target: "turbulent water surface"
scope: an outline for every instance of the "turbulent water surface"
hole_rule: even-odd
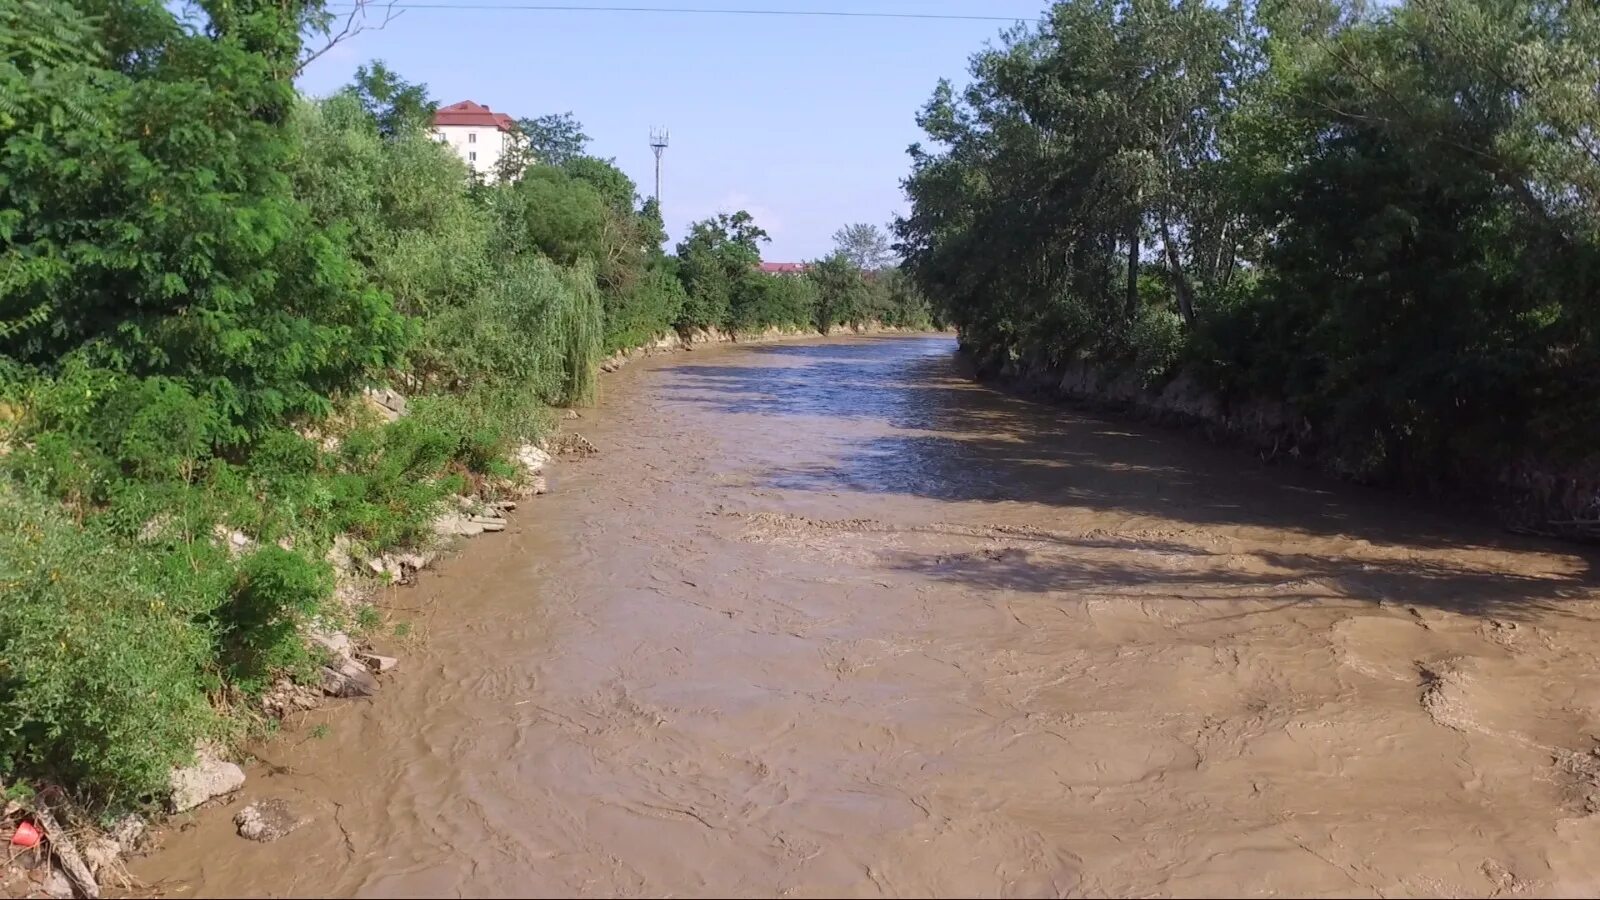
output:
[[[324,709],[263,748],[241,800],[168,831],[164,848],[133,871],[166,895],[1190,895],[1247,894],[1430,896],[1600,892],[1600,604],[1593,558],[1570,546],[1522,540],[1164,432],[1015,400],[964,378],[948,337],[899,337],[702,351],[639,362],[603,382],[604,402],[573,424],[602,451],[555,465],[552,494],[525,505],[508,532],[475,540],[412,588],[382,598],[392,617],[416,623],[400,672],[373,703]],[[287,797],[314,822],[273,845],[244,842],[229,823],[239,801]]]

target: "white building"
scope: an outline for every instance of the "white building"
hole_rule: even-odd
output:
[[[509,115],[491,110],[486,106],[467,100],[439,108],[434,115],[433,132],[436,138],[450,146],[467,164],[473,171],[488,181],[494,181],[498,173],[497,166],[503,156],[513,149],[520,136],[515,124]]]

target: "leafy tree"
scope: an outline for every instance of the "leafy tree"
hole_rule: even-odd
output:
[[[678,244],[679,275],[689,296],[680,325],[684,327],[730,327],[742,317],[740,310],[757,305],[754,283],[749,277],[760,263],[760,244],[771,239],[748,212],[741,210],[732,214],[724,214],[692,224],[688,235]]]
[[[368,65],[359,66],[349,90],[358,100],[365,111],[376,123],[378,133],[383,137],[391,139],[403,134],[428,130],[438,103],[429,98],[427,85],[407,82],[379,59]]]
[[[241,3],[202,3],[208,27],[190,29],[159,5],[116,3],[98,20],[88,20],[71,4],[53,4],[12,23],[24,36],[0,73],[10,127],[0,158],[0,271],[0,322],[35,321],[9,333],[1,350],[22,363],[46,367],[77,351],[129,373],[173,376],[200,386],[228,415],[237,436],[282,418],[325,411],[327,393],[358,383],[367,371],[392,362],[408,331],[385,296],[365,285],[340,244],[311,225],[285,177],[297,148],[282,125],[295,106],[292,84],[303,7],[253,0]]]
[[[604,197],[589,183],[570,176],[561,168],[540,164],[528,170],[513,189],[513,205],[509,208],[521,227],[521,233],[515,236],[516,245],[535,249],[558,263],[572,264],[581,259],[597,261],[604,257],[608,210]]]
[[[673,266],[651,265],[624,293],[605,293],[606,315],[606,349],[612,351],[640,346],[668,332],[681,318],[689,298]]]
[[[1302,448],[1353,476],[1437,487],[1502,483],[1515,492],[1543,483],[1541,503],[1594,495],[1593,457],[1600,417],[1600,307],[1591,301],[1600,241],[1600,149],[1592,125],[1600,115],[1600,7],[1547,0],[1285,0],[1248,4],[1169,0],[1061,0],[1036,27],[1018,29],[973,58],[968,88],[939,83],[918,119],[929,140],[911,149],[910,211],[894,225],[907,275],[985,364],[1087,362],[1157,383],[1184,367],[1227,396],[1272,400],[1293,411]]]
[[[571,112],[548,114],[533,118],[524,118],[517,120],[518,128],[532,162],[555,166],[562,166],[583,155],[590,139]]]
[[[889,267],[894,261],[894,253],[890,239],[878,226],[868,223],[857,223],[840,228],[833,236],[836,254],[844,255],[856,268],[865,271],[875,271]]]
[[[868,315],[871,302],[871,293],[862,268],[846,250],[841,248],[823,259],[812,264],[806,275],[816,289],[815,325],[825,335],[834,327],[862,320]]]
[[[662,246],[667,240],[666,230],[658,201],[652,197],[645,200],[639,211],[640,239],[652,258],[660,257],[663,253]]]
[[[609,208],[623,215],[633,214],[637,200],[637,188],[634,182],[616,166],[614,160],[604,160],[589,156],[575,156],[562,163],[561,167],[569,176],[589,184],[599,192]]]

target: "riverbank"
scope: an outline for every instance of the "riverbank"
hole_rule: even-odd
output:
[[[1600,613],[1591,560],[1569,546],[1508,537],[1189,439],[1023,401],[969,382],[953,361],[948,337],[847,338],[662,356],[617,371],[580,427],[602,452],[558,463],[536,518],[515,513],[494,541],[475,541],[389,601],[414,620],[419,643],[382,701],[307,712],[231,805],[173,823],[161,853],[133,865],[140,881],[200,895],[681,894],[791,895],[1228,894],[1255,884],[1286,894],[1576,893],[1600,883],[1588,846],[1600,838],[1593,733]],[[273,798],[291,802],[311,822],[274,844],[241,842],[231,813]]]
[[[521,446],[471,483],[453,478],[467,489],[436,504],[440,491],[431,487],[406,495],[412,504],[388,508],[390,517],[420,519],[403,544],[375,544],[370,533],[347,532],[336,535],[321,562],[330,582],[290,583],[288,589],[302,592],[298,603],[315,610],[278,624],[280,645],[294,651],[274,672],[274,680],[248,693],[230,685],[210,693],[212,728],[193,750],[194,762],[163,772],[162,785],[136,802],[121,801],[114,807],[91,794],[73,792],[71,783],[19,780],[6,786],[4,815],[13,850],[0,871],[0,896],[96,897],[103,888],[127,888],[124,859],[147,846],[149,826],[171,813],[184,813],[235,793],[247,783],[235,742],[260,745],[277,732],[282,721],[337,700],[363,699],[375,696],[401,663],[406,623],[381,613],[394,589],[416,582],[419,573],[451,550],[457,539],[505,530],[507,513],[547,489],[543,471],[552,454],[570,442],[543,440]],[[232,560],[248,560],[276,550],[286,555],[300,541],[315,539],[309,529],[279,537],[219,525],[197,538],[199,546]],[[392,390],[372,390],[362,397],[363,419],[375,419],[382,435],[402,428],[408,411],[406,399]],[[251,808],[240,812],[239,834],[257,840],[275,840],[301,823],[280,816],[269,821],[262,810]],[[336,424],[313,437],[327,449],[368,436],[368,422],[354,427]],[[87,652],[125,664],[130,650],[93,639],[94,622],[74,634],[89,633]],[[129,757],[149,749],[139,744],[146,734],[124,735],[106,751]],[[143,533],[176,532],[182,524],[158,517],[143,527]],[[117,548],[101,546],[100,560],[118,561]],[[141,726],[160,734],[170,723],[146,720]],[[33,539],[49,550],[58,536]],[[0,502],[17,503],[16,498],[0,490]],[[94,672],[65,674],[87,682]],[[105,814],[108,809],[123,813],[114,821]]]
[[[399,548],[375,551],[352,534],[336,536],[325,558],[334,579],[333,603],[312,622],[304,639],[310,649],[313,679],[280,677],[257,698],[227,697],[228,716],[272,735],[284,719],[300,716],[331,701],[372,698],[404,662],[408,641],[387,640],[386,629],[406,630],[410,625],[383,611],[394,605],[383,600],[394,588],[416,582],[420,571],[433,565],[457,539],[506,529],[509,511],[547,489],[543,470],[552,452],[587,450],[582,435],[571,431],[523,446],[500,464],[515,475],[475,480],[471,492],[450,498],[445,509],[419,531],[428,539],[414,539]],[[52,806],[73,828],[50,827],[44,849],[23,857],[24,866],[8,868],[6,882],[15,893],[33,888],[58,893],[94,894],[99,880],[121,881],[121,857],[142,849],[146,819],[131,816],[109,831],[88,825],[89,816],[57,790],[46,797],[26,797],[7,808],[6,819],[40,829]],[[234,796],[247,782],[246,773],[224,743],[205,741],[194,764],[171,772],[167,794],[154,798],[156,807],[179,813]],[[710,345],[791,341],[819,337],[814,331],[773,328],[753,335],[701,330],[661,339],[607,361],[607,372],[634,358]],[[408,415],[407,399],[393,390],[375,390],[364,396],[365,411],[391,427]],[[261,828],[262,812],[253,808],[240,812],[238,831],[259,840],[276,840],[301,824],[292,814],[268,828]],[[259,547],[258,537],[242,529],[226,529],[209,538],[235,556],[249,555]],[[853,334],[890,333],[900,330],[872,322],[844,330]],[[347,437],[336,428],[316,438],[332,449]],[[252,739],[249,744],[268,748],[272,743]],[[581,415],[569,409],[566,423]],[[69,885],[66,872],[76,873]]]
[[[671,331],[646,344],[611,354],[601,361],[600,368],[602,372],[612,372],[633,361],[665,353],[689,351],[702,346],[725,344],[758,345],[794,341],[823,339],[831,337],[929,333],[930,329],[893,326],[877,322],[867,322],[838,327],[825,336],[813,328],[771,327],[755,332],[734,332],[713,328],[696,328],[681,332]]]
[[[1244,396],[1232,398],[1206,388],[1194,374],[1183,371],[1152,386],[1132,370],[1115,370],[1081,361],[1062,366],[1021,359],[998,364],[975,360],[978,376],[1030,397],[1198,431],[1211,439],[1248,449],[1261,459],[1292,461],[1342,478],[1351,476],[1338,465],[1335,436],[1323,433],[1288,403]],[[1470,484],[1441,473],[1438,482],[1426,488],[1403,484],[1387,486],[1459,505],[1474,515],[1498,522],[1516,532],[1600,543],[1600,467],[1558,466],[1530,454],[1524,458],[1478,471]]]

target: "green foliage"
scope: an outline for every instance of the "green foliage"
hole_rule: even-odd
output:
[[[1530,456],[1561,467],[1593,459],[1600,400],[1600,335],[1592,283],[1600,247],[1600,162],[1592,131],[1600,109],[1600,12],[1594,5],[1538,0],[1412,0],[1380,6],[1337,0],[1232,5],[1183,0],[1062,0],[1036,28],[1019,29],[973,59],[971,85],[960,92],[941,82],[919,120],[931,144],[912,148],[911,213],[895,224],[909,274],[984,360],[1090,361],[1158,383],[1185,366],[1226,396],[1284,401],[1309,428],[1308,450],[1353,476],[1440,488],[1485,483]]]
[[[535,118],[524,118],[517,121],[531,163],[560,167],[583,155],[590,139],[582,130],[582,125],[570,112],[543,115]]]
[[[824,334],[836,327],[873,323],[900,327],[925,328],[932,324],[928,303],[916,285],[901,270],[894,268],[863,269],[855,262],[862,250],[842,246],[838,251],[808,267],[805,280],[812,285],[813,324]]]
[[[320,610],[323,600],[332,594],[332,577],[325,564],[310,561],[301,554],[269,545],[248,555],[239,567],[236,582],[226,602],[216,611],[214,628],[221,646],[220,658],[231,683],[250,693],[264,689],[273,675],[310,664],[299,630]]]
[[[430,126],[438,104],[428,96],[426,85],[407,82],[380,60],[357,67],[353,83],[347,90],[360,104],[367,117],[375,124],[378,134],[387,139],[416,134],[426,131]]]
[[[906,328],[924,329],[943,325],[936,318],[928,300],[913,280],[900,268],[876,271],[869,284],[876,299],[870,309],[869,318],[874,318],[884,324]]]
[[[730,306],[725,327],[734,332],[752,332],[771,327],[810,327],[816,306],[816,292],[812,282],[802,277],[764,275],[753,268],[743,272],[733,283]]]
[[[662,246],[667,238],[665,227],[658,202],[653,197],[645,200],[639,212],[639,237],[641,245],[645,250],[653,262],[663,256]]]
[[[567,161],[561,167],[570,177],[588,184],[598,192],[608,208],[625,215],[632,214],[637,200],[637,188],[633,181],[615,165],[614,160],[604,160],[587,156],[578,156]]]
[[[219,725],[206,700],[207,674],[213,650],[211,636],[194,616],[204,610],[192,582],[173,572],[160,550],[132,547],[79,527],[49,503],[0,484],[0,641],[0,770],[9,784],[22,774],[71,783],[82,795],[110,805],[131,802],[163,786],[170,768],[192,754],[196,738],[217,732]]]
[[[571,176],[563,169],[546,165],[537,165],[528,169],[513,189],[511,213],[521,225],[522,233],[513,237],[517,247],[530,248],[561,264],[570,265],[582,259],[597,260],[603,256],[603,243],[607,221],[607,204],[599,191],[589,182]]]
[[[572,332],[602,329],[591,269],[582,269],[589,282],[572,277],[545,259],[527,256],[505,266],[469,300],[425,320],[417,371],[431,384],[452,389],[494,384],[515,385],[546,402],[558,402],[567,395],[569,361],[565,356],[574,339]]]
[[[357,382],[368,369],[395,361],[406,330],[385,296],[365,284],[338,242],[312,226],[283,173],[296,154],[293,140],[280,124],[295,102],[289,75],[298,46],[298,18],[274,5],[248,3],[213,17],[206,30],[190,29],[159,4],[111,3],[114,14],[87,20],[78,6],[53,3],[12,23],[22,34],[0,77],[9,122],[0,161],[0,320],[8,323],[5,354],[28,364],[47,366],[76,350],[113,369],[184,380],[213,399],[236,440],[261,422],[327,411],[327,394]]]
[[[843,256],[858,269],[873,272],[889,268],[893,261],[893,250],[888,236],[876,225],[868,223],[855,223],[839,229],[833,236],[837,253]]]
[[[689,298],[675,271],[663,264],[651,267],[624,295],[606,294],[604,350],[614,351],[643,345],[667,333],[682,316]]]
[[[866,315],[870,304],[868,284],[863,270],[846,250],[840,250],[813,265],[807,273],[807,279],[814,287],[817,299],[816,304],[815,325],[824,335],[834,327],[860,320]]]
[[[736,320],[752,320],[761,301],[750,294],[761,283],[749,277],[761,261],[759,245],[770,239],[748,213],[742,210],[733,214],[724,214],[692,224],[689,233],[678,245],[679,275],[689,296],[679,326],[684,328],[734,327]]]

